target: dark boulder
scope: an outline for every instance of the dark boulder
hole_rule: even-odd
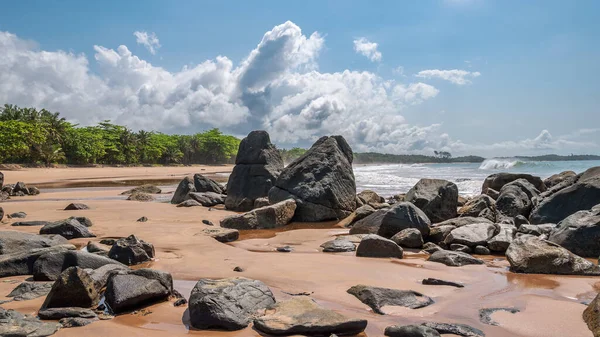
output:
[[[433,253],[426,261],[436,262],[444,264],[448,266],[456,267],[473,264],[477,265],[484,264],[484,261],[476,258],[466,253],[454,251],[442,250]]]
[[[57,234],[62,236],[67,239],[86,238],[95,237],[96,235],[91,232],[86,226],[82,224],[74,218],[70,218],[68,219],[59,221],[52,223],[46,225],[40,229],[40,234]]]
[[[36,260],[33,266],[33,277],[35,281],[49,281],[56,280],[65,269],[72,267],[79,267],[83,269],[96,269],[108,264],[117,264],[115,260],[99,255],[90,253],[85,251],[77,250],[79,251],[67,251],[59,253],[48,253],[41,256]]]
[[[403,230],[392,236],[391,240],[397,244],[402,247],[411,248],[421,248],[424,243],[423,238],[421,233],[418,229],[414,228],[408,228]]]
[[[421,179],[417,184],[408,191],[405,197],[405,201],[411,202],[423,211],[432,222],[440,222],[457,217],[458,197],[458,188],[456,184],[445,180],[435,179]]]
[[[500,192],[500,194],[496,201],[496,208],[498,212],[498,221],[502,217],[512,218],[516,216],[521,215],[528,217],[534,204],[532,199],[539,195],[539,191],[530,183],[524,179],[518,179],[503,186]]]
[[[59,235],[39,235],[14,231],[0,231],[0,255],[40,248],[45,248],[58,245],[68,244],[68,241],[63,237]]]
[[[314,222],[346,218],[356,209],[356,188],[352,165],[353,155],[351,148],[342,136],[326,136],[321,138],[302,156],[287,166],[281,173],[274,186],[269,192],[269,199],[272,204],[290,198],[295,199],[298,207],[294,217],[294,221],[309,222]]]
[[[394,241],[385,238],[374,234],[371,234],[364,237],[361,241],[356,250],[356,256],[363,257],[386,258],[403,258],[403,251],[401,247],[397,245]]]
[[[23,212],[16,212],[8,215],[10,219],[11,218],[25,218],[27,217],[27,213]]]
[[[105,294],[105,302],[113,313],[120,313],[129,310],[133,310],[157,302],[166,300],[168,296],[172,293],[172,278],[170,274],[159,271],[147,269],[142,269],[134,271],[118,271],[110,275],[107,282]]]
[[[500,191],[505,185],[518,179],[524,179],[531,183],[535,188],[541,192],[545,191],[546,187],[543,181],[538,177],[527,174],[507,173],[496,173],[491,175],[486,178],[482,186],[482,194],[488,194],[485,192],[490,188],[496,191]]]
[[[500,253],[504,253],[508,248],[514,239],[517,229],[515,226],[508,224],[499,224],[499,230],[498,234],[493,237],[489,240],[488,239],[487,245],[490,250],[494,252]]]
[[[499,233],[500,228],[497,224],[482,223],[480,224],[472,224],[456,228],[447,235],[444,241],[447,245],[456,244],[462,244],[472,248],[479,245],[486,245],[489,240]]]
[[[549,236],[548,240],[558,244],[575,254],[584,257],[596,257],[600,256],[600,205],[589,211],[580,211],[573,214],[561,221],[558,226]]]
[[[13,298],[13,300],[18,301],[30,300],[36,298],[47,295],[50,291],[53,285],[53,282],[34,282],[24,281],[11,291],[7,296]]]
[[[46,221],[19,221],[11,224],[11,226],[20,227],[25,227],[44,226],[52,224],[52,222]]]
[[[89,206],[85,204],[81,203],[72,203],[68,205],[67,205],[64,210],[85,210],[89,209]]]
[[[420,293],[410,290],[403,290],[375,287],[363,285],[356,285],[347,290],[348,293],[353,295],[365,304],[372,308],[374,312],[381,315],[385,314],[381,309],[385,306],[400,306],[412,309],[419,309],[433,304],[434,302],[431,298]]]
[[[95,269],[85,269],[93,280],[96,288],[99,293],[106,285],[110,275],[118,271],[129,270],[129,268],[122,264],[116,262],[112,264],[107,264]]]
[[[433,254],[434,252],[443,250],[445,250],[436,244],[431,242],[425,242],[422,248],[422,252],[428,253],[429,254]]]
[[[24,182],[17,182],[14,187],[13,189],[13,193],[16,195],[20,193],[24,194],[22,195],[27,195],[29,194],[29,190]]]
[[[227,196],[225,200],[225,205],[227,209],[244,212],[250,211],[253,207],[256,199],[266,197],[283,169],[284,164],[280,154],[276,147],[270,141],[270,137],[266,131],[252,131],[241,141],[236,158],[236,164],[229,178],[227,185]],[[275,203],[282,200],[278,200],[272,203]]]
[[[186,200],[190,199],[190,192],[195,192],[195,188],[193,180],[189,177],[184,177],[177,186],[176,190],[173,194],[172,198],[170,202],[172,204],[180,204]]]
[[[109,257],[126,265],[134,265],[148,261],[155,256],[154,246],[151,244],[139,239],[133,234],[129,236],[130,237],[118,239],[110,249],[108,255]]]
[[[194,185],[196,192],[210,192],[218,194],[224,194],[225,190],[222,185],[217,182],[198,173],[193,176]]]
[[[42,307],[43,308],[74,307],[89,308],[96,305],[99,301],[100,297],[94,285],[94,282],[87,272],[80,268],[76,267],[70,267],[61,273],[55,282]]]
[[[297,209],[297,203],[292,199],[288,199],[277,203],[250,211],[246,213],[233,215],[222,219],[220,223],[222,227],[242,230],[278,228],[287,225],[292,219]]]
[[[473,198],[468,201],[458,210],[458,214],[462,217],[476,217],[485,218],[493,222],[497,221],[496,220],[496,203],[494,199],[487,195],[483,194]]]
[[[47,253],[59,253],[68,250],[74,250],[75,246],[67,244],[63,245],[59,245],[45,248],[36,248],[28,250],[18,251],[13,253],[0,255],[0,278],[4,277],[22,275],[29,275],[33,274],[33,266],[36,260],[41,256]]]
[[[559,184],[564,181],[577,175],[575,172],[571,171],[563,171],[563,172],[556,174],[553,175],[549,177],[544,180],[544,184],[548,189],[554,186]]]
[[[205,207],[212,207],[224,203],[226,198],[226,194],[219,194],[212,192],[190,192],[189,195],[193,200],[197,202],[201,205]]]
[[[431,223],[426,214],[413,204],[408,202],[400,202],[388,209],[382,209],[375,212],[361,220],[356,222],[350,231],[350,234],[377,234],[386,238],[390,238],[402,230],[409,228],[417,228],[425,238],[429,233],[429,226]]]
[[[459,288],[463,288],[465,286],[462,284],[450,281],[440,280],[442,279],[431,278],[427,278],[422,280],[422,284],[425,285],[434,285],[447,286],[451,286]]]
[[[275,304],[275,299],[269,288],[260,281],[243,278],[213,279],[201,279],[192,290],[188,303],[191,326],[198,329],[209,329],[238,330],[246,328],[258,311],[263,310]]]
[[[323,252],[351,252],[356,250],[356,245],[350,241],[346,239],[342,238],[335,238],[337,239],[333,240],[323,243],[320,247],[323,248]]]

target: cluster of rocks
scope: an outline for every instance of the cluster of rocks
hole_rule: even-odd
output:
[[[34,186],[28,186],[23,182],[18,182],[15,184],[4,184],[4,174],[0,171],[0,201],[10,199],[10,197],[14,197],[31,195],[31,196],[40,194],[40,190]]]
[[[225,200],[227,191],[225,186],[223,186],[217,182],[200,174],[196,174],[192,177],[194,178],[186,177],[179,183],[170,203],[178,205],[178,207],[185,207],[200,206],[210,207],[225,203]]]

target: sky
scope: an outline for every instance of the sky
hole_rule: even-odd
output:
[[[3,2],[0,6],[0,102],[57,111],[72,122],[87,126],[107,119],[131,128],[188,134],[215,128],[240,137],[255,129],[266,129],[279,147],[307,147],[322,135],[342,134],[356,151],[431,154],[435,151],[448,151],[455,155],[476,154],[484,157],[547,154],[600,154],[600,42],[599,1],[426,0],[420,1],[216,1],[24,1]]]

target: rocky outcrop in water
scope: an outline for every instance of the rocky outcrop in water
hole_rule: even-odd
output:
[[[458,187],[453,183],[445,180],[435,179],[421,179],[417,184],[408,191],[405,197],[405,201],[412,203],[422,210],[432,222],[440,222],[457,217],[458,197]]]

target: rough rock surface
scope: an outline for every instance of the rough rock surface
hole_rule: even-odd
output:
[[[129,195],[134,193],[138,193],[159,194],[162,192],[161,189],[154,185],[150,184],[143,184],[145,185],[141,185],[134,188],[121,193],[121,195]]]
[[[223,243],[236,241],[239,237],[239,231],[235,229],[221,228],[208,228],[203,230],[203,233],[210,236],[218,241]]]
[[[488,248],[493,252],[504,253],[512,242],[514,240],[517,229],[515,226],[508,224],[499,224],[499,230],[498,234],[491,238],[487,243]]]
[[[95,235],[84,225],[80,223],[77,219],[73,218],[68,218],[70,219],[63,220],[48,224],[44,226],[40,229],[40,234],[57,234],[62,236],[67,239],[86,238],[95,237]]]
[[[421,179],[417,184],[408,191],[405,197],[405,201],[411,202],[421,209],[432,222],[440,222],[457,217],[458,197],[458,188],[456,184],[445,180],[435,179]]]
[[[438,244],[443,244],[444,241],[448,235],[451,231],[457,228],[457,227],[450,225],[445,225],[441,226],[431,227],[429,235],[427,238],[427,241]]]
[[[600,207],[597,207],[590,211],[580,211],[573,214],[561,221],[558,226],[549,236],[548,240],[558,244],[575,254],[584,257],[596,257],[600,256]]]
[[[85,204],[81,203],[72,203],[68,205],[67,205],[64,210],[84,210],[89,209],[89,206]]]
[[[554,186],[559,184],[567,179],[577,176],[576,172],[570,171],[563,171],[563,172],[556,174],[553,175],[549,177],[544,180],[544,184],[548,189],[553,187]]]
[[[68,244],[68,241],[63,237],[59,235],[39,235],[14,231],[0,231],[0,255],[5,254],[9,254],[22,251],[40,248],[45,248],[58,245]]]
[[[363,257],[386,258],[403,258],[403,251],[401,247],[397,245],[394,241],[385,238],[374,234],[371,234],[364,237],[361,241],[356,250],[356,256]]]
[[[34,282],[24,281],[11,291],[7,296],[13,298],[13,300],[18,301],[30,300],[36,298],[47,295],[50,291],[53,285],[53,282]]]
[[[523,234],[526,234],[538,236],[545,235],[549,235],[557,229],[557,225],[551,224],[543,224],[535,225],[526,224],[519,226],[516,236],[519,236]]]
[[[448,266],[461,266],[473,264],[477,265],[484,264],[484,261],[476,258],[466,253],[462,252],[444,250],[435,252],[429,257],[427,261],[442,263]]]
[[[321,307],[311,299],[305,296],[299,296],[285,301],[279,302],[268,308],[266,315],[254,320],[254,326],[257,330],[270,335],[305,335],[330,336],[331,334],[350,335],[354,335],[363,332],[367,325],[367,320],[363,319],[354,319],[348,318],[334,311],[327,309]]]
[[[357,208],[356,197],[356,185],[352,167],[353,155],[351,148],[342,136],[326,136],[321,138],[302,156],[283,169],[274,186],[269,192],[269,199],[272,204],[290,198],[296,199],[298,206],[294,220],[304,222],[314,222],[346,218]]]
[[[600,293],[594,299],[587,307],[584,311],[582,316],[588,327],[592,332],[594,337],[600,337]]]
[[[399,232],[407,228],[415,228],[419,230],[424,237],[429,235],[429,226],[431,222],[424,212],[411,203],[407,202],[400,202],[388,209],[382,209],[377,211],[354,224],[350,231],[350,234],[377,234],[386,238],[390,238]]]
[[[462,217],[478,217],[485,218],[493,222],[496,221],[496,203],[494,199],[487,195],[483,194],[473,198],[468,201],[458,210],[458,214]]]
[[[148,261],[155,257],[154,247],[153,245],[137,238],[134,234],[129,236],[130,237],[118,239],[114,244],[109,251],[108,256],[113,259],[126,265],[133,265]]]
[[[93,310],[85,308],[77,307],[63,307],[59,308],[42,308],[38,313],[38,318],[45,320],[59,320],[63,318],[69,317],[90,318],[96,318],[97,314]]]
[[[156,200],[154,196],[150,194],[142,192],[135,192],[131,194],[130,194],[127,200],[133,201],[148,202],[154,201]]]
[[[195,187],[192,178],[188,177],[184,177],[180,182],[177,187],[171,199],[170,204],[179,204],[190,198],[190,192],[196,192]]]
[[[496,173],[487,177],[484,182],[482,186],[482,194],[487,194],[488,187],[496,191],[500,191],[503,186],[518,179],[525,179],[541,192],[545,191],[546,187],[543,181],[538,177],[527,174],[505,173]]]
[[[281,227],[287,225],[292,219],[297,208],[296,202],[292,199],[288,199],[277,203],[253,210],[243,214],[233,215],[222,219],[220,223],[222,227],[227,228],[246,230],[251,229],[267,229]]]
[[[25,315],[13,310],[6,310],[0,307],[0,336],[15,337],[44,337],[53,335],[60,328],[59,324],[49,322],[47,323],[41,321],[35,317]]]
[[[177,207],[198,207],[203,205],[197,201],[192,199],[189,199],[177,204],[176,208]]]
[[[408,228],[403,230],[392,236],[391,240],[397,244],[402,247],[411,248],[421,248],[424,243],[423,238],[421,233],[418,229],[414,228]]]
[[[105,302],[113,313],[120,313],[129,310],[136,309],[155,302],[166,300],[172,291],[162,283],[170,284],[172,290],[172,279],[170,274],[158,271],[151,270],[146,273],[141,268],[141,274],[139,270],[134,272],[120,271],[109,276],[106,287],[105,296]],[[155,273],[160,273],[164,274],[157,277],[146,277]],[[166,278],[166,281],[161,282],[160,278]]]
[[[396,325],[386,327],[384,334],[389,337],[439,337],[440,335],[437,330],[421,325],[408,325],[404,326]]]
[[[384,203],[385,199],[377,194],[376,192],[369,190],[363,190],[357,194],[357,197],[361,200],[363,204],[380,203]]]
[[[211,192],[217,194],[224,194],[225,190],[222,185],[217,182],[198,173],[193,176],[194,187],[196,192]]]
[[[116,264],[118,262],[110,258],[80,250],[74,250],[57,253],[53,252],[42,255],[37,259],[33,265],[33,277],[35,281],[51,281],[56,280],[65,269],[72,267],[78,267],[84,269],[96,269],[108,264]]]
[[[212,207],[224,203],[226,198],[226,194],[219,194],[212,192],[192,192],[188,194],[192,199],[200,204],[205,207]]]
[[[488,240],[492,239],[496,235],[498,234],[500,229],[498,225],[486,223],[480,224],[472,224],[460,227],[453,230],[447,235],[444,241],[447,245],[454,244],[456,243],[465,245],[469,247],[474,247],[480,245],[486,245]]]
[[[428,243],[424,243],[422,251],[427,252],[425,253],[433,254],[434,252],[444,250],[444,249],[434,243],[430,242],[426,242]]]
[[[507,217],[512,218],[516,216],[521,215],[528,217],[533,206],[533,199],[539,195],[539,191],[530,183],[524,179],[518,179],[505,185],[500,189],[500,194],[496,200],[496,208],[498,212],[498,220],[502,217]]]
[[[236,164],[229,178],[227,185],[227,197],[225,200],[225,205],[227,209],[244,212],[250,211],[253,207],[256,199],[268,196],[270,190],[274,185],[284,167],[284,164],[279,152],[276,148],[270,141],[269,134],[265,131],[252,131],[240,143],[236,158]],[[281,201],[277,199],[274,203]]]
[[[416,309],[428,306],[435,302],[429,297],[417,292],[410,290],[403,290],[375,287],[363,285],[356,285],[347,290],[348,293],[353,295],[359,299],[362,302],[372,308],[374,312],[381,315],[385,314],[381,309],[385,306],[400,306],[407,307],[411,309]]]
[[[77,247],[69,244],[64,245],[60,245],[44,248],[38,248],[22,251],[15,252],[15,253],[0,255],[0,277],[4,277],[20,275],[29,275],[33,274],[33,266],[35,262],[40,256],[50,252],[57,253],[69,250],[73,250]]]
[[[55,282],[42,307],[43,308],[76,307],[88,308],[97,304],[100,298],[98,293],[95,288],[93,280],[86,271],[77,267],[70,267],[61,274]]]
[[[452,334],[465,337],[485,337],[485,333],[482,331],[465,324],[445,323],[427,322],[422,325],[428,327],[435,329],[441,334]]]
[[[319,247],[323,248],[323,252],[351,252],[356,250],[356,245],[350,241],[346,239],[342,238],[337,238],[335,239],[324,243]]]
[[[548,274],[571,275],[600,275],[600,268],[591,262],[570,252],[564,248],[554,243],[534,236],[526,235],[514,240],[511,244],[506,252],[506,257],[510,265],[510,270],[514,272],[523,273]]]
[[[261,281],[244,278],[229,278],[216,280],[206,279],[201,279],[192,290],[189,300],[190,322],[192,326],[198,329],[213,329],[238,330],[246,328],[257,312],[275,304],[275,299],[269,288]]]

